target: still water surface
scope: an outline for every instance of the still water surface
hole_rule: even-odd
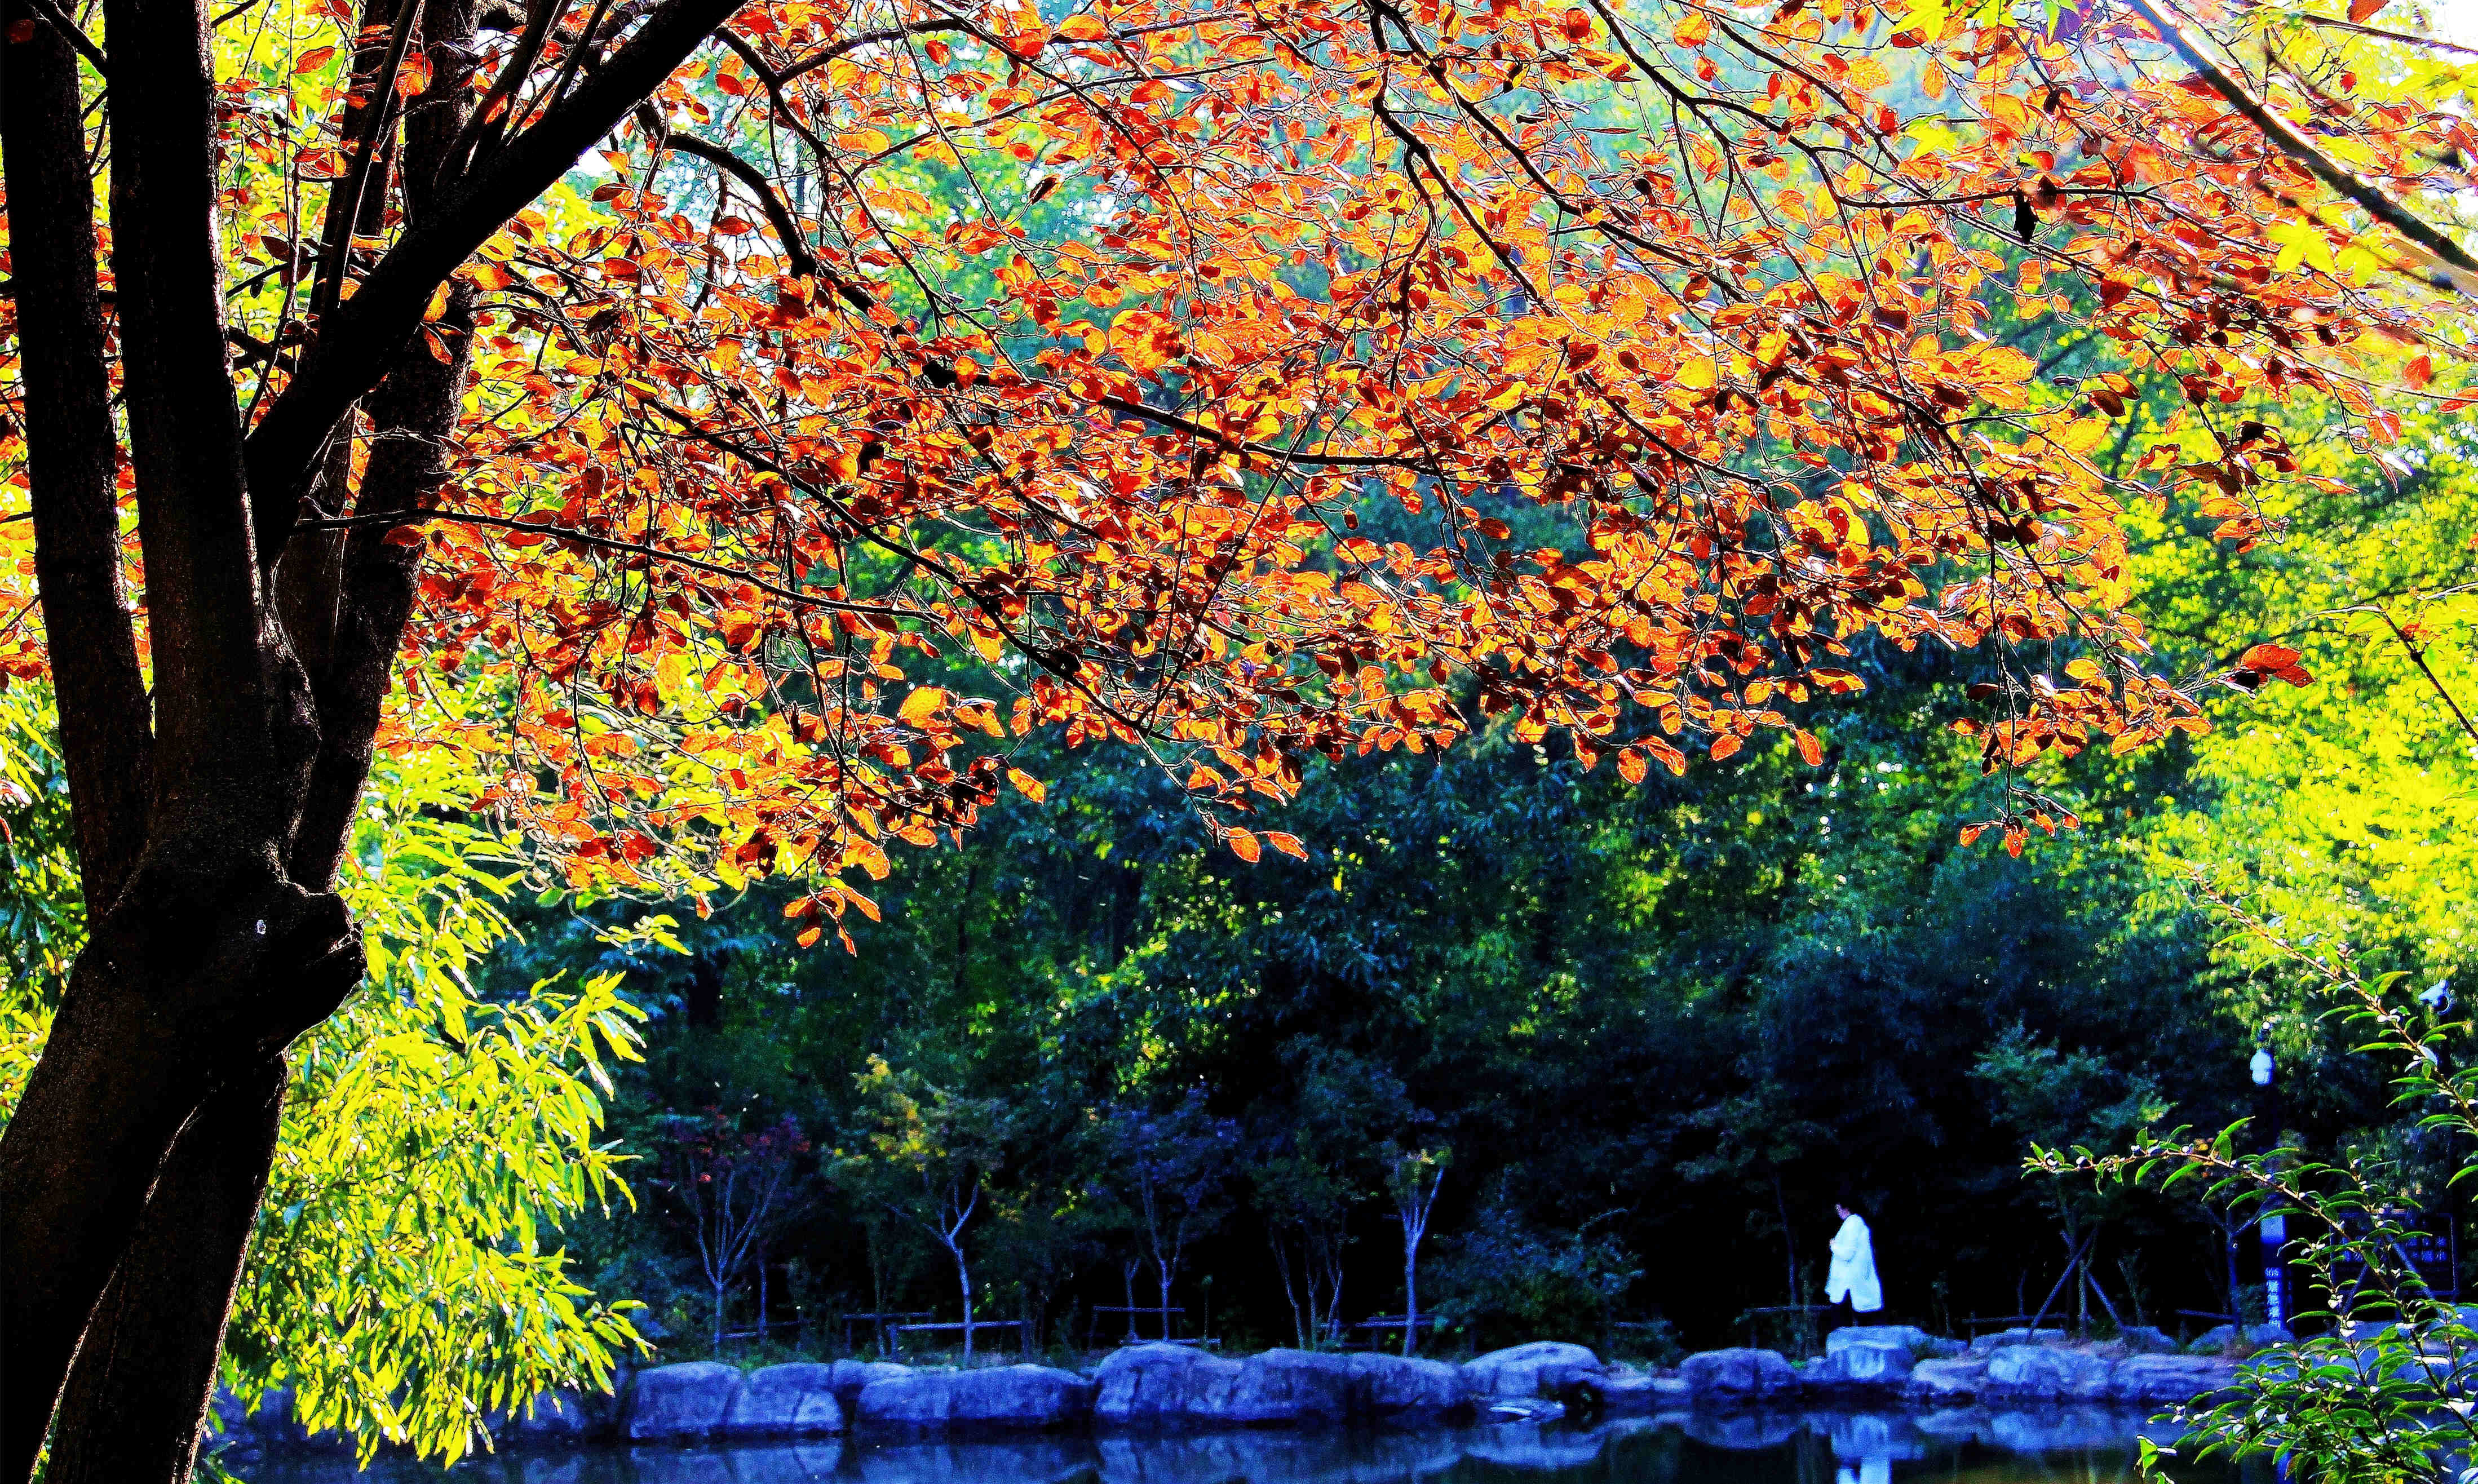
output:
[[[1589,1428],[1531,1424],[1419,1432],[1239,1433],[1162,1438],[1061,1438],[908,1444],[830,1441],[713,1449],[611,1449],[479,1457],[446,1472],[398,1460],[382,1460],[363,1474],[337,1458],[271,1460],[238,1471],[253,1484],[2132,1484],[2141,1414],[2084,1409],[2028,1412],[1954,1412],[1933,1415],[1814,1413],[1622,1421]],[[2268,1484],[2247,1470],[2181,1471],[2182,1484]]]

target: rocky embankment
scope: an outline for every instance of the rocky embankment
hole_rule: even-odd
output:
[[[2149,1330],[2105,1344],[2069,1344],[2062,1330],[2008,1330],[1963,1343],[1940,1339],[1910,1326],[1862,1326],[1841,1329],[1829,1337],[1827,1356],[1797,1367],[1771,1350],[1729,1349],[1688,1356],[1679,1374],[1689,1399],[1702,1406],[1830,1400],[1875,1406],[1894,1401],[1919,1406],[2014,1402],[2170,1404],[2225,1391],[2237,1382],[2237,1363],[2221,1356],[2179,1353],[2165,1337]]]
[[[1839,1330],[1826,1357],[1796,1367],[1772,1350],[1728,1349],[1692,1355],[1676,1371],[1654,1373],[1606,1364],[1584,1346],[1541,1341],[1461,1362],[1277,1349],[1234,1360],[1189,1346],[1155,1344],[1123,1347],[1082,1372],[1028,1363],[960,1371],[853,1361],[778,1365],[748,1372],[713,1361],[662,1366],[625,1375],[615,1396],[548,1393],[520,1414],[492,1420],[497,1446],[529,1449],[603,1446],[722,1445],[850,1434],[890,1439],[1074,1433],[1115,1435],[1268,1428],[1409,1427],[1680,1412],[1719,1413],[1812,1405],[1937,1408],[2022,1403],[2175,1403],[2232,1385],[2235,1364],[2217,1357],[2129,1353],[2126,1344],[2068,1346],[2058,1331],[1990,1335],[1965,1346],[1905,1326]],[[279,1391],[246,1416],[229,1397],[218,1400],[218,1422],[240,1454],[348,1447],[344,1439],[305,1433]]]

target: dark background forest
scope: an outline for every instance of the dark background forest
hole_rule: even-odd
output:
[[[2036,1308],[2065,1269],[2066,1231],[2103,1225],[2091,1270],[2117,1321],[2200,1327],[2175,1311],[2241,1308],[2219,1230],[2194,1201],[2064,1189],[2021,1173],[2029,1143],[2115,1144],[2145,1124],[2221,1127],[2256,1110],[2246,1069],[2256,1034],[2210,952],[2224,928],[2162,882],[2149,806],[2197,783],[2182,746],[2080,778],[2100,827],[2037,841],[2022,857],[1957,844],[1957,822],[1991,806],[1972,744],[1919,742],[1961,678],[1921,653],[1863,652],[1867,699],[1835,717],[1823,766],[1808,767],[1787,742],[1635,786],[1493,729],[1448,752],[1328,762],[1278,822],[1309,844],[1309,859],[1240,863],[1192,825],[1175,786],[1135,757],[1026,760],[1051,785],[1039,805],[1014,795],[956,850],[904,856],[880,895],[884,921],[847,920],[857,951],[790,951],[767,891],[677,928],[679,952],[598,950],[591,933],[628,910],[541,910],[524,950],[493,965],[511,983],[592,962],[620,968],[649,1016],[645,1063],[622,1070],[612,1129],[646,1160],[635,1214],[587,1223],[575,1240],[597,1293],[645,1299],[668,1356],[710,1348],[715,1298],[696,1249],[696,1165],[677,1157],[728,1124],[732,1157],[781,1168],[720,1328],[775,1327],[810,1321],[809,1348],[834,1348],[846,1311],[957,1311],[953,1263],[905,1213],[905,1170],[876,1144],[898,1082],[985,1190],[965,1233],[980,1318],[1023,1321],[1041,1345],[1108,1344],[1129,1321],[1092,1308],[1162,1302],[1141,1198],[1150,1182],[1188,1226],[1171,1278],[1180,1331],[1242,1346],[1306,1342],[1327,1322],[1403,1311],[1403,1237],[1388,1174],[1407,1151],[1451,1149],[1418,1280],[1449,1348],[1564,1337],[1635,1352],[1785,1338],[1772,1308],[1818,1302],[1836,1197],[1870,1216],[1891,1311],[1937,1329]],[[2322,1139],[2378,1116],[2380,1090],[2323,1055],[2285,1115]],[[2105,1318],[2078,1292],[2049,1312]],[[1341,1295],[1309,1294],[1321,1259]]]

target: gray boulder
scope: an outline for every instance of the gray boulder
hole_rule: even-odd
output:
[[[1354,1376],[1349,1357],[1276,1347],[1249,1357],[1241,1363],[1239,1376],[1228,1396],[1226,1421],[1244,1425],[1285,1423],[1328,1424],[1348,1421],[1353,1413]]]
[[[860,1394],[857,1417],[861,1424],[909,1432],[1052,1430],[1080,1426],[1092,1414],[1096,1383],[1067,1371],[1028,1364],[962,1371],[916,1373],[871,1382]]]
[[[1351,1355],[1348,1362],[1356,1390],[1357,1409],[1372,1418],[1434,1417],[1469,1410],[1470,1402],[1464,1393],[1461,1368],[1447,1362],[1375,1353]]]
[[[1832,1331],[1826,1338],[1827,1359],[1853,1345],[1893,1346],[1906,1349],[1916,1359],[1950,1356],[1961,1353],[1965,1347],[1960,1342],[1938,1338],[1914,1325],[1850,1325]]]
[[[1974,1338],[1967,1346],[1968,1352],[1975,1355],[1985,1355],[2000,1349],[2024,1345],[2044,1345],[2062,1342],[2066,1336],[2061,1328],[2040,1328],[2036,1330],[2018,1327],[1998,1331]]]
[[[585,1397],[577,1392],[563,1390],[541,1393],[529,1404],[491,1417],[488,1427],[495,1445],[520,1448],[556,1447],[572,1446],[594,1440],[602,1431],[601,1421],[589,1410]]]
[[[1495,1424],[1542,1422],[1559,1421],[1567,1415],[1562,1403],[1548,1398],[1509,1396],[1489,1399],[1482,1404],[1480,1421]]]
[[[1243,1368],[1240,1363],[1210,1354],[1199,1347],[1167,1344],[1149,1344],[1119,1348],[1105,1358],[1095,1373],[1097,1388],[1093,1411],[1095,1422],[1106,1426],[1187,1425],[1225,1421]]]
[[[1611,1416],[1643,1416],[1658,1409],[1665,1399],[1675,1396],[1682,1405],[1688,1392],[1683,1382],[1659,1380],[1626,1368],[1562,1365],[1541,1368],[1539,1384],[1542,1395],[1558,1402],[1570,1415],[1580,1418]]]
[[[829,1386],[847,1420],[856,1417],[860,1393],[870,1384],[877,1381],[906,1377],[916,1373],[913,1367],[896,1363],[840,1359],[831,1363]]]
[[[1806,1370],[1804,1379],[1810,1385],[1828,1389],[1858,1389],[1900,1386],[1914,1367],[1915,1356],[1909,1347],[1900,1344],[1858,1342],[1844,1344]]]
[[[1695,1398],[1727,1402],[1751,1400],[1794,1392],[1800,1384],[1798,1374],[1777,1350],[1735,1347],[1688,1355],[1680,1371]]]
[[[1540,1373],[1544,1367],[1579,1367],[1598,1370],[1601,1364],[1596,1354],[1586,1346],[1559,1342],[1535,1342],[1488,1352],[1461,1365],[1464,1389],[1477,1397],[1527,1397],[1540,1395]]]
[[[1911,1396],[1932,1404],[1960,1402],[1975,1396],[1986,1382],[1989,1361],[1984,1357],[1957,1357],[1921,1361],[1912,1367],[1907,1378],[1907,1391]]]
[[[2262,1323],[2245,1326],[2241,1332],[2235,1324],[2221,1324],[2207,1330],[2187,1347],[2190,1354],[2215,1353],[2241,1340],[2244,1345],[2257,1347],[2278,1344],[2294,1344],[2294,1336],[2287,1327],[2277,1324]]]
[[[349,1450],[354,1445],[348,1436],[331,1432],[313,1434],[295,1417],[291,1389],[272,1386],[262,1393],[253,1407],[244,1409],[237,1396],[218,1387],[210,1405],[215,1436],[235,1458],[252,1458],[267,1453]]]
[[[845,1430],[845,1414],[833,1392],[834,1368],[827,1364],[786,1364],[762,1369],[747,1376],[717,1434],[735,1439],[815,1437],[838,1434]]]
[[[2124,1327],[2120,1332],[2120,1338],[2126,1345],[2130,1352],[2137,1355],[2173,1353],[2180,1348],[2175,1340],[2155,1326],[2135,1325]]]
[[[653,1368],[635,1374],[620,1413],[620,1436],[629,1442],[688,1442],[708,1438],[721,1425],[743,1384],[739,1370],[718,1362],[691,1362]]]
[[[2018,1398],[2063,1399],[2088,1399],[2106,1396],[2111,1369],[2107,1362],[2082,1352],[2050,1346],[2026,1345],[2003,1347],[1989,1357],[1983,1395]]]
[[[1598,1384],[1599,1399],[1594,1411],[1612,1418],[1641,1417],[1690,1404],[1691,1393],[1685,1383],[1678,1378],[1633,1374],[1618,1375],[1612,1374]]]
[[[2236,1381],[2236,1366],[2222,1358],[2169,1354],[2145,1354],[2129,1358],[2115,1366],[2111,1373],[2109,1395],[2120,1400],[2142,1403],[2178,1403],[2226,1388]]]

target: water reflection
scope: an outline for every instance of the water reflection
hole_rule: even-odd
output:
[[[1901,1484],[1931,1479],[1980,1484],[2026,1484],[2070,1478],[2077,1484],[2133,1484],[2139,1414],[2101,1409],[2056,1408],[2007,1412],[1968,1409],[1924,1414],[1797,1412],[1674,1415],[1584,1428],[1534,1424],[1432,1431],[1235,1432],[1165,1437],[1038,1437],[947,1443],[817,1442],[709,1449],[617,1448],[484,1457],[446,1471],[387,1458],[363,1474],[335,1457],[269,1459],[238,1471],[253,1484]],[[2228,1469],[2185,1471],[2187,1484],[2268,1484]]]

